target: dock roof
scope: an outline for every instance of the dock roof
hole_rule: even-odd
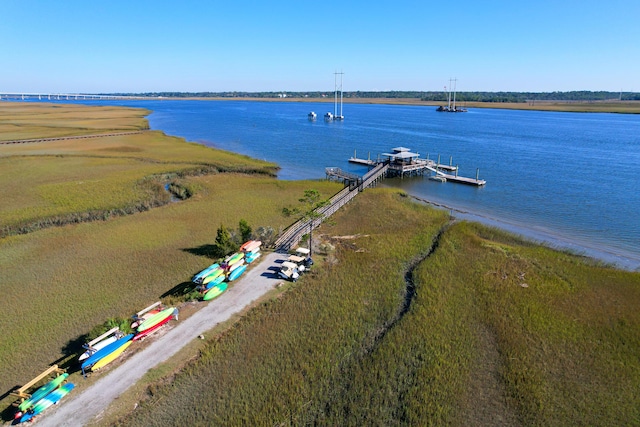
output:
[[[395,150],[394,149],[394,153],[382,153],[382,156],[387,156],[396,159],[408,159],[415,158],[419,157],[419,154],[408,151],[395,152]]]

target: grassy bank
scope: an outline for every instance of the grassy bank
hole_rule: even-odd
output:
[[[139,134],[18,144],[0,145],[0,199],[11,202],[0,205],[0,235],[4,236],[32,231],[49,226],[103,218],[142,211],[168,203],[171,197],[165,190],[165,184],[189,185],[182,178],[196,175],[229,172],[275,175],[276,165],[232,153],[211,149],[157,132],[148,131]],[[19,122],[25,133],[10,135],[31,136],[37,131],[39,137],[58,136],[63,129],[73,136],[83,132],[106,132],[134,127],[145,128],[146,122],[141,116],[149,111],[134,109],[121,109],[106,107],[88,107],[13,103],[0,106],[0,129]]]
[[[214,242],[218,226],[236,229],[240,219],[246,220],[252,228],[271,227],[276,233],[291,221],[282,216],[282,207],[294,205],[305,189],[316,188],[328,198],[342,186],[328,182],[280,182],[273,178],[274,165],[231,153],[211,149],[157,132],[146,132],[135,135],[27,144],[0,145],[0,191],[3,202],[0,207],[3,229],[26,223],[32,227],[29,234],[6,234],[0,240],[0,283],[2,316],[0,320],[0,382],[3,394],[23,384],[54,362],[65,364],[72,359],[91,330],[111,318],[129,316],[162,297],[167,301],[178,301],[193,274],[211,263],[209,247]],[[188,200],[135,210],[129,207],[151,202],[156,195],[169,198],[163,187],[164,182],[177,182],[192,193]],[[50,227],[52,218],[72,219],[66,225]],[[13,399],[5,397],[0,402],[6,407]],[[39,114],[45,115],[48,107],[43,106]],[[103,112],[98,108],[95,114],[99,118]]]
[[[498,230],[462,222],[448,227],[445,214],[412,203],[388,190],[370,190],[359,196],[320,231],[336,248],[315,271],[282,297],[256,308],[231,330],[211,341],[198,359],[172,379],[150,386],[140,407],[120,421],[120,425],[203,425],[214,424],[285,425],[318,424],[329,425],[603,425],[632,425],[640,422],[640,399],[635,392],[640,385],[639,334],[640,275],[599,266],[578,257],[524,242]],[[409,305],[405,306],[407,282],[416,289]]]

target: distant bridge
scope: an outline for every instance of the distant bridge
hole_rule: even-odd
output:
[[[16,92],[0,92],[0,100],[34,100],[34,99],[46,101],[51,100],[98,100],[121,99],[141,100],[148,99],[158,99],[164,97],[158,96],[138,96],[116,95],[89,94],[85,93],[38,93]]]

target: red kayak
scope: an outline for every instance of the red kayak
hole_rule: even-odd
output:
[[[168,317],[152,327],[144,330],[136,334],[131,340],[135,341],[139,340],[156,331],[162,326],[167,323],[171,320],[172,316],[168,316]]]

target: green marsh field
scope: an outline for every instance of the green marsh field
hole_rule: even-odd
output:
[[[472,223],[452,221],[447,212],[428,207],[393,189],[367,189],[314,232],[317,264],[296,283],[284,287],[212,337],[177,370],[140,388],[126,405],[127,410],[102,421],[106,425],[480,425],[589,426],[640,425],[640,273],[617,270],[585,258],[536,245],[500,231]],[[255,229],[268,226],[279,232],[291,223],[281,209],[294,205],[306,189],[315,188],[327,199],[342,187],[327,181],[282,182],[273,178],[276,166],[145,130],[144,111],[134,110],[65,107],[29,104],[29,114],[11,111],[23,104],[0,104],[0,129],[12,129],[12,139],[46,138],[65,130],[69,136],[141,129],[140,134],[25,144],[0,144],[1,219],[0,262],[3,315],[0,319],[0,383],[5,393],[32,378],[52,363],[69,364],[89,333],[108,319],[128,316],[162,297],[174,304],[185,299],[171,293],[212,260],[206,255],[220,225],[234,229],[242,218]],[[163,188],[170,181],[187,192],[187,199],[172,202]],[[8,408],[13,399],[5,395],[1,403]]]

